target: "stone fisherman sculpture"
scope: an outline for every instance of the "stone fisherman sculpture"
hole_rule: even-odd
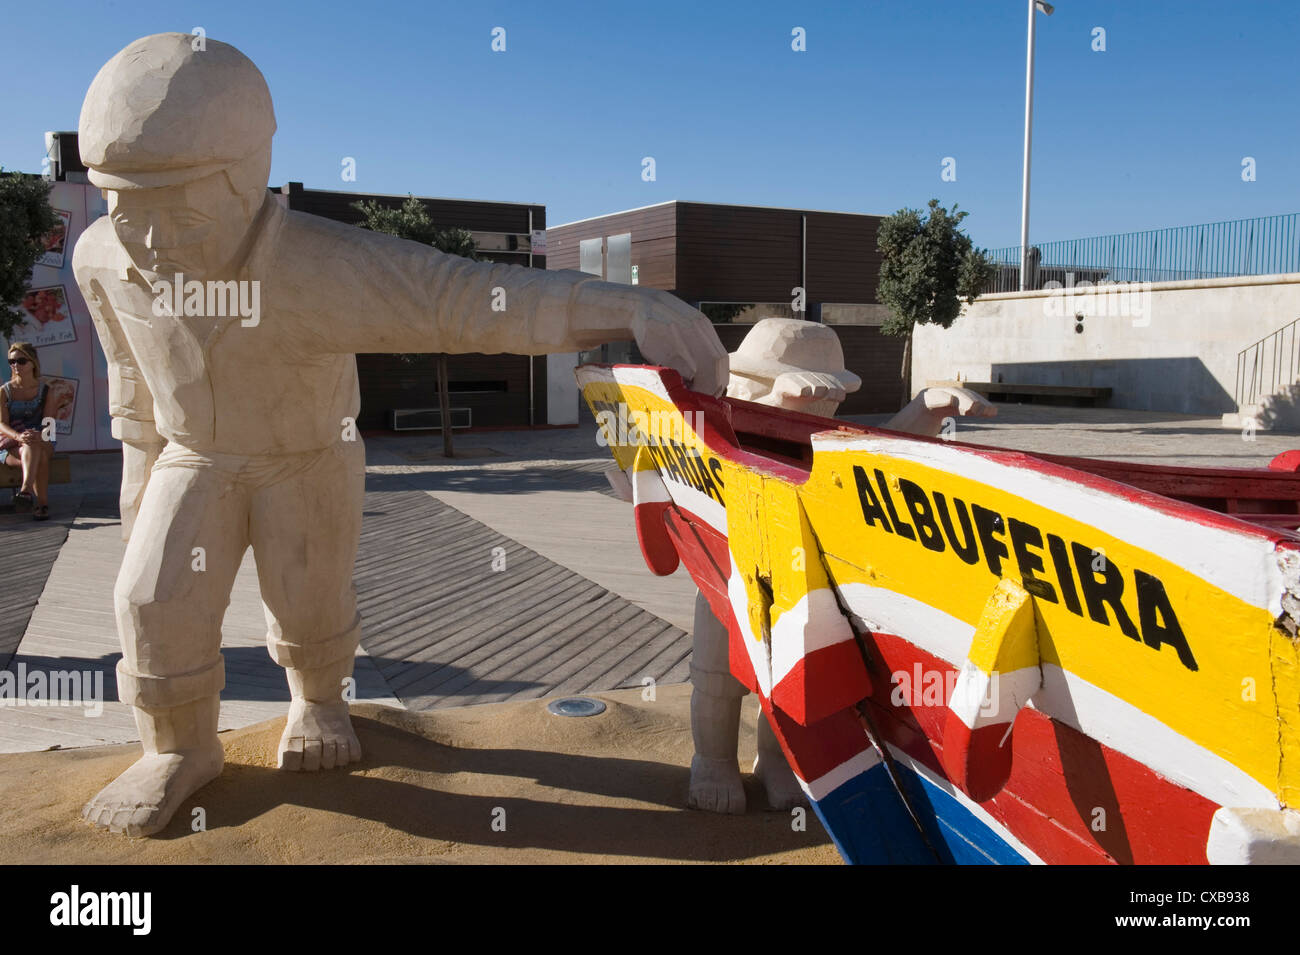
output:
[[[847,394],[858,390],[862,379],[846,370],[840,341],[831,327],[797,319],[770,318],[756,323],[730,358],[727,396],[803,413],[832,417]],[[745,813],[747,800],[737,762],[740,710],[747,688],[729,672],[727,626],[716,618],[707,600],[697,592],[693,629],[691,720],[695,752],[692,760],[687,803],[689,807],[723,813]],[[961,388],[935,387],[922,390],[907,406],[881,427],[934,437],[940,433],[945,418],[956,416],[993,417],[997,409],[976,393]],[[802,801],[801,789],[763,712],[758,715],[757,754],[752,773],[761,781],[770,809],[788,810]]]
[[[727,355],[705,317],[668,293],[600,282],[587,275],[472,262],[426,246],[284,209],[267,192],[275,118],[265,79],[251,61],[227,44],[173,32],[138,39],[113,57],[91,82],[79,121],[80,150],[92,182],[104,189],[110,213],[89,227],[75,247],[74,268],[108,360],[113,434],[123,441],[122,520],[128,542],[113,597],[124,657],[116,669],[120,699],[133,706],[145,754],[87,804],[82,815],[96,825],[138,836],[158,832],[184,799],[221,772],[224,754],[217,734],[220,691],[224,684],[220,626],[245,549],[255,554],[271,656],[285,669],[293,697],[277,758],[284,770],[315,770],[348,765],[362,755],[343,694],[361,632],[352,576],[361,523],[365,454],[353,423],[360,407],[355,352],[543,353],[575,351],[634,338],[649,361],[674,367],[700,391],[716,394],[725,386]]]

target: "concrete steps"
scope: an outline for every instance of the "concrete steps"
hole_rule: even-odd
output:
[[[1273,394],[1264,397],[1254,404],[1244,405],[1237,412],[1222,414],[1222,427],[1238,430],[1300,432],[1300,382],[1283,387]]]

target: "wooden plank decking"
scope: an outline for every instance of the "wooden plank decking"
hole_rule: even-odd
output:
[[[24,634],[52,567],[67,536],[69,525],[77,512],[80,498],[59,500],[56,496],[51,502],[51,519],[43,522],[34,521],[30,513],[15,513],[10,506],[0,513],[0,538],[3,542],[3,571],[5,611],[0,616],[0,670],[8,665]],[[7,505],[10,498],[9,491],[0,491],[0,499]],[[4,467],[2,471],[14,471],[18,469]]]
[[[620,596],[421,491],[409,489],[400,476],[372,476],[369,493],[355,578],[365,626],[363,644],[396,695],[409,707],[423,709],[538,697],[555,693],[588,692],[640,685],[646,676],[658,682],[683,682],[688,676],[689,635]]]
[[[355,578],[364,627],[357,663],[358,699],[423,709],[637,686],[647,676],[663,684],[687,680],[690,635],[615,593],[411,485],[410,475],[371,473]],[[120,656],[111,593],[124,549],[112,496],[87,499],[75,521],[42,525],[40,546],[52,556],[47,580],[34,562],[27,589],[40,595],[9,669],[85,671],[88,686],[102,680],[103,712],[94,717],[83,707],[0,707],[0,753],[131,741],[138,738],[129,708],[117,702],[114,667]],[[283,674],[264,649],[265,625],[251,550],[237,577],[222,631],[227,673],[220,724],[225,730],[282,715],[289,697]],[[575,487],[565,498],[569,507],[594,497],[615,506],[630,529],[626,505]]]

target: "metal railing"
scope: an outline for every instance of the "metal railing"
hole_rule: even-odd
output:
[[[1300,350],[1297,346],[1297,331],[1300,326],[1300,317],[1268,336],[1252,344],[1238,353],[1235,398],[1239,412],[1244,406],[1256,404],[1263,398],[1276,393],[1284,386],[1295,384],[1300,374]]]
[[[1083,282],[1155,282],[1300,272],[1300,213],[1273,216],[1046,243],[1030,248],[1029,289],[1040,289],[1053,280],[1065,285]],[[997,265],[997,272],[983,294],[1018,290],[1020,286],[1021,246],[986,251],[987,257]]]

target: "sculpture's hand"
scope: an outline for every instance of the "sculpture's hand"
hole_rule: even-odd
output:
[[[780,406],[797,410],[801,405],[824,400],[842,402],[846,396],[846,391],[838,380],[830,375],[814,372],[790,372],[779,375],[773,382],[772,392],[780,401]]]
[[[949,416],[954,409],[959,417],[995,417],[997,413],[996,407],[981,395],[968,389],[950,386],[941,386],[924,389],[917,397],[924,398],[926,408],[932,411],[939,411]]]
[[[670,293],[661,290],[629,287],[625,291],[630,294],[625,301],[629,316],[629,328],[644,358],[651,363],[670,367],[679,372],[692,390],[713,396],[720,396],[725,391],[728,380],[728,355],[707,317]]]
[[[967,389],[956,387],[942,386],[924,389],[901,411],[883,426],[888,429],[933,437],[940,433],[944,419],[948,417],[995,417],[997,408],[980,395]]]

